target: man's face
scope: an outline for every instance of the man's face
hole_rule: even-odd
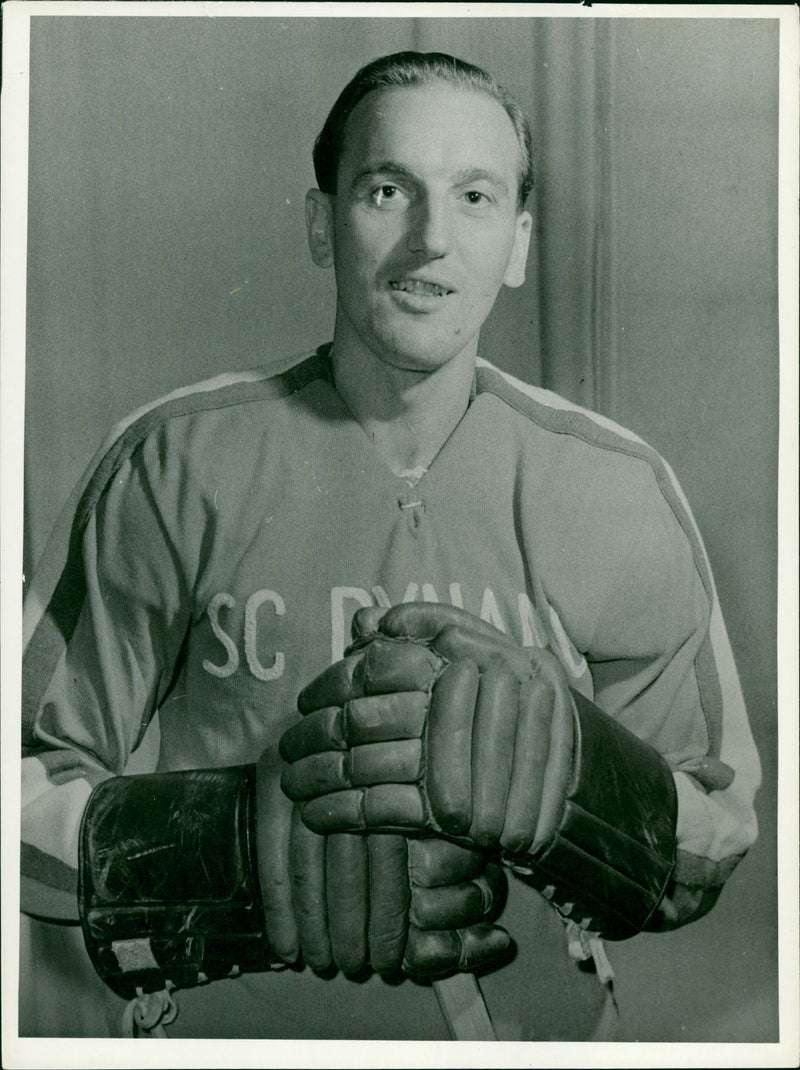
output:
[[[316,263],[333,262],[337,284],[336,348],[367,352],[395,368],[432,372],[462,352],[476,353],[479,330],[503,285],[522,284],[532,219],[517,207],[520,152],[514,129],[503,107],[489,95],[444,84],[373,91],[364,98],[349,117],[338,171],[337,194],[331,198],[317,192],[309,195],[309,236]]]

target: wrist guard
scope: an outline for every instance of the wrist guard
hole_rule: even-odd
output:
[[[663,897],[674,867],[676,846],[677,794],[671,770],[659,753],[576,692],[571,693],[575,707],[572,770],[560,821],[552,838],[532,854],[503,852],[503,859],[515,873],[544,893],[560,913],[582,927],[613,940],[626,939],[645,929]]]
[[[100,977],[119,995],[131,999],[137,992],[187,986],[249,970],[264,970],[282,963],[267,940],[254,846],[254,765],[230,768],[120,777],[103,781],[92,793],[81,825],[79,865],[79,910],[87,951]]]

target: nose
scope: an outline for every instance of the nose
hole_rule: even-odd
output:
[[[412,252],[423,255],[427,259],[436,259],[445,256],[449,249],[450,241],[450,227],[446,204],[441,198],[429,195],[419,200],[412,215],[408,241],[409,248]]]

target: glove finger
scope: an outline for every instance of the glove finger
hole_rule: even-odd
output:
[[[255,794],[255,842],[267,937],[274,952],[286,962],[296,962],[300,947],[292,900],[289,854],[291,823],[293,804],[281,791],[280,781],[281,761],[276,751],[270,750],[262,755],[257,767]]]
[[[551,689],[553,709],[550,745],[543,783],[541,804],[531,851],[535,851],[555,834],[562,817],[573,765],[574,738],[573,701],[566,686],[560,685]]]
[[[368,883],[369,879],[366,837],[349,834],[334,834],[327,837],[326,850],[326,878],[328,925],[334,962],[345,974],[355,974],[364,969],[368,961]]]
[[[455,627],[484,636],[490,640],[503,635],[492,625],[458,607],[440,603],[408,602],[393,606],[385,612],[379,623],[379,629],[384,635],[432,640],[445,628]]]
[[[364,788],[364,816],[367,829],[378,831],[387,831],[409,829],[423,830],[429,823],[421,793],[417,785],[403,784],[388,784]]]
[[[299,933],[300,946],[306,963],[314,970],[325,971],[332,965],[332,951],[328,931],[326,893],[325,889],[326,873],[325,866],[326,838],[310,831],[302,822],[299,807],[295,806],[292,815],[289,861],[292,884],[292,896]]]
[[[385,785],[412,783],[418,781],[421,775],[422,743],[418,738],[357,746],[350,751],[350,775],[352,786]]]
[[[369,607],[363,607],[356,611],[352,620],[351,627],[351,635],[354,640],[373,634],[378,631],[379,621],[386,612],[386,608],[381,606],[371,606]]]
[[[504,825],[500,844],[509,851],[528,852],[534,837],[537,819],[541,809],[545,769],[550,749],[553,711],[553,692],[540,676],[523,682],[520,688],[518,725],[515,739],[512,771]]]
[[[512,938],[505,929],[489,922],[482,922],[457,931],[461,946],[460,950],[459,969],[463,971],[474,971],[491,966],[497,966],[501,961],[506,959],[513,946]]]
[[[429,888],[472,880],[483,872],[486,866],[486,857],[483,852],[437,837],[414,838],[408,841],[409,877],[414,885]]]
[[[492,920],[500,915],[505,907],[508,895],[508,881],[506,868],[498,863],[489,862],[484,873],[476,882],[481,888],[484,898],[484,920]]]
[[[432,687],[442,667],[442,660],[424,644],[379,639],[370,642],[364,649],[366,654],[363,670],[364,694],[372,695],[406,691],[425,691]]]
[[[349,745],[354,745],[398,739],[411,739],[420,738],[424,730],[429,700],[427,692],[411,690],[382,695],[370,696],[348,702],[344,708],[342,727],[345,739]]]
[[[516,646],[501,633],[497,631],[489,636],[457,626],[451,626],[444,629],[431,643],[431,648],[450,661],[468,659],[474,661],[482,673],[488,668],[492,660],[499,658],[515,672],[519,679],[526,679],[531,673],[531,664],[528,652]]]
[[[531,669],[534,674],[541,674],[555,687],[564,686],[565,676],[563,667],[554,654],[549,650],[537,647],[528,649]]]
[[[314,710],[286,730],[280,740],[280,754],[286,761],[293,762],[309,755],[326,751],[346,750],[350,746],[391,740],[419,738],[423,732],[429,699],[427,693],[420,691],[406,691],[390,694],[369,696],[347,702],[344,707],[326,707]]]
[[[403,963],[403,972],[419,980],[429,980],[458,972],[461,949],[461,943],[455,930],[426,931],[410,925]]]
[[[298,801],[337,792],[352,786],[350,779],[350,752],[329,751],[323,753],[310,755],[284,767],[281,778],[281,788],[290,799]]]
[[[364,796],[366,789],[355,789],[347,791],[342,791],[314,798],[302,805],[302,818],[307,827],[313,831],[324,834],[348,831],[360,831],[365,828],[364,809]]]
[[[457,928],[463,928],[498,915],[504,905],[507,893],[507,880],[504,870],[495,863],[486,867],[485,873],[473,880],[452,885],[428,888],[412,885],[410,919],[413,924],[422,930]]]
[[[347,749],[347,742],[344,737],[343,716],[342,707],[325,707],[313,711],[287,729],[282,736],[279,743],[280,754],[287,762],[294,762],[311,754],[327,751]]]
[[[288,797],[297,801],[360,786],[416,782],[421,774],[422,743],[419,739],[410,739],[358,746],[347,752],[332,751],[308,756],[284,768],[281,779],[282,788]]]
[[[377,973],[389,974],[398,972],[401,967],[407,939],[411,893],[408,880],[407,841],[403,835],[375,834],[367,837],[369,880],[369,907],[368,940],[370,964]]]
[[[484,899],[482,890],[476,882],[469,882],[433,888],[412,888],[410,916],[411,923],[423,930],[439,930],[464,927],[482,920]]]
[[[460,930],[424,931],[414,926],[410,927],[403,969],[410,975],[418,978],[433,979],[461,971],[472,972],[506,961],[513,946],[510,935],[505,930],[490,923],[480,923]]]
[[[423,644],[377,639],[357,649],[329,667],[302,689],[298,697],[298,708],[303,715],[325,706],[343,706],[347,701],[364,696],[406,691],[426,690],[432,686],[441,668],[442,660]]]
[[[507,798],[513,759],[519,697],[519,680],[502,662],[493,661],[481,676],[472,737],[472,820],[469,830],[469,838],[478,845],[486,847],[498,843],[503,830]]]
[[[328,667],[300,691],[297,702],[298,709],[303,715],[324,707],[343,706],[346,701],[363,695],[363,663],[366,657],[366,649],[361,649]]]
[[[321,833],[366,830],[384,832],[426,829],[428,822],[422,797],[416,785],[390,784],[338,792],[311,799],[302,806],[303,821],[312,830]]]
[[[452,835],[464,834],[469,828],[472,816],[472,743],[473,716],[478,692],[479,678],[477,667],[471,661],[451,663],[444,669],[433,692],[426,736],[427,756],[426,790],[434,819],[442,830]]]

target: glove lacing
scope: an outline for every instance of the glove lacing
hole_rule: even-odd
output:
[[[174,1021],[177,1016],[179,1008],[171,992],[171,986],[168,982],[168,986],[158,992],[144,993],[141,988],[137,988],[137,995],[127,1003],[122,1018],[122,1034],[124,1038],[142,1038],[146,1039],[167,1038],[168,1035],[164,1027]]]

